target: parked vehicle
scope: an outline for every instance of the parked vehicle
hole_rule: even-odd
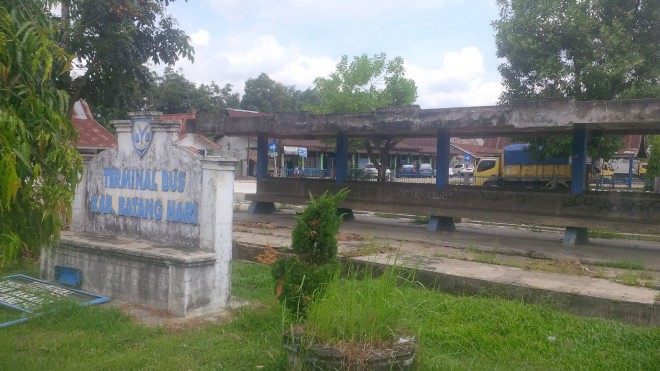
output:
[[[644,176],[645,175],[647,171],[647,167],[648,163],[644,162],[640,162],[639,164],[638,173],[640,176]]]
[[[475,185],[500,186],[527,188],[569,189],[571,180],[571,165],[568,158],[554,158],[541,161],[533,160],[527,150],[528,144],[514,144],[504,147],[501,157],[482,158],[479,162],[474,173]],[[605,162],[600,168],[598,176],[609,177],[610,182],[614,171],[610,164]]]
[[[399,171],[397,173],[397,177],[412,177],[416,176],[416,173],[414,164],[410,163],[403,163]]]
[[[434,173],[433,169],[431,164],[428,164],[424,163],[419,165],[418,174],[419,177],[427,177],[429,178],[433,177]]]
[[[367,175],[371,177],[377,177],[378,175],[378,170],[376,166],[372,163],[369,163],[365,166],[364,171],[365,175]],[[390,176],[391,172],[391,170],[386,168],[385,173],[386,176]]]
[[[471,175],[473,174],[475,169],[473,165],[469,164],[459,164],[454,166],[454,173],[457,175],[469,174]]]

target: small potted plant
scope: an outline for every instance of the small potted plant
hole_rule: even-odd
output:
[[[402,303],[405,299],[400,290],[401,285],[412,284],[411,274],[395,265],[386,268],[382,274],[376,277],[370,270],[349,274],[347,278],[336,277],[326,285],[323,295],[317,296],[309,305],[305,320],[283,335],[283,344],[288,353],[290,369],[347,370],[413,370],[417,347],[415,335],[401,326]]]
[[[295,256],[277,259],[272,270],[277,298],[298,320],[297,325],[283,334],[283,346],[287,351],[291,369],[304,370],[310,369],[327,370],[345,369],[356,370],[411,370],[416,352],[416,338],[400,326],[402,296],[399,289],[400,285],[413,282],[396,264],[387,268],[378,276],[367,270],[349,269],[348,278],[340,278],[336,236],[339,230],[342,216],[337,214],[337,209],[349,191],[343,190],[333,195],[326,193],[316,199],[311,197],[308,206],[297,219],[297,223],[292,232],[292,249]]]

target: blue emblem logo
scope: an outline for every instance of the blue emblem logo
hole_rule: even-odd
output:
[[[131,132],[132,136],[132,140],[134,148],[140,157],[143,157],[147,151],[151,143],[153,135],[151,127],[148,121],[139,121],[137,120],[132,122],[132,128]]]

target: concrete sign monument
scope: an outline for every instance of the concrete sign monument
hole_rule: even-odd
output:
[[[216,310],[227,306],[230,292],[234,171],[237,160],[219,157],[203,157],[175,144],[179,134],[179,122],[159,121],[159,113],[130,114],[131,121],[113,121],[118,133],[118,148],[104,151],[86,165],[85,173],[75,195],[71,232],[63,232],[61,244],[42,255],[41,275],[47,279],[54,279],[59,267],[82,272],[82,289],[185,316]]]

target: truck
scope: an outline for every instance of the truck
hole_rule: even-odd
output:
[[[497,157],[489,157],[481,159],[478,163],[474,173],[474,184],[478,185],[523,188],[550,189],[570,189],[571,175],[571,166],[569,158],[552,158],[539,161],[532,158],[527,149],[529,144],[513,144],[503,148],[501,155]],[[592,166],[591,176],[611,179],[613,172],[610,164],[603,161],[601,166]]]

